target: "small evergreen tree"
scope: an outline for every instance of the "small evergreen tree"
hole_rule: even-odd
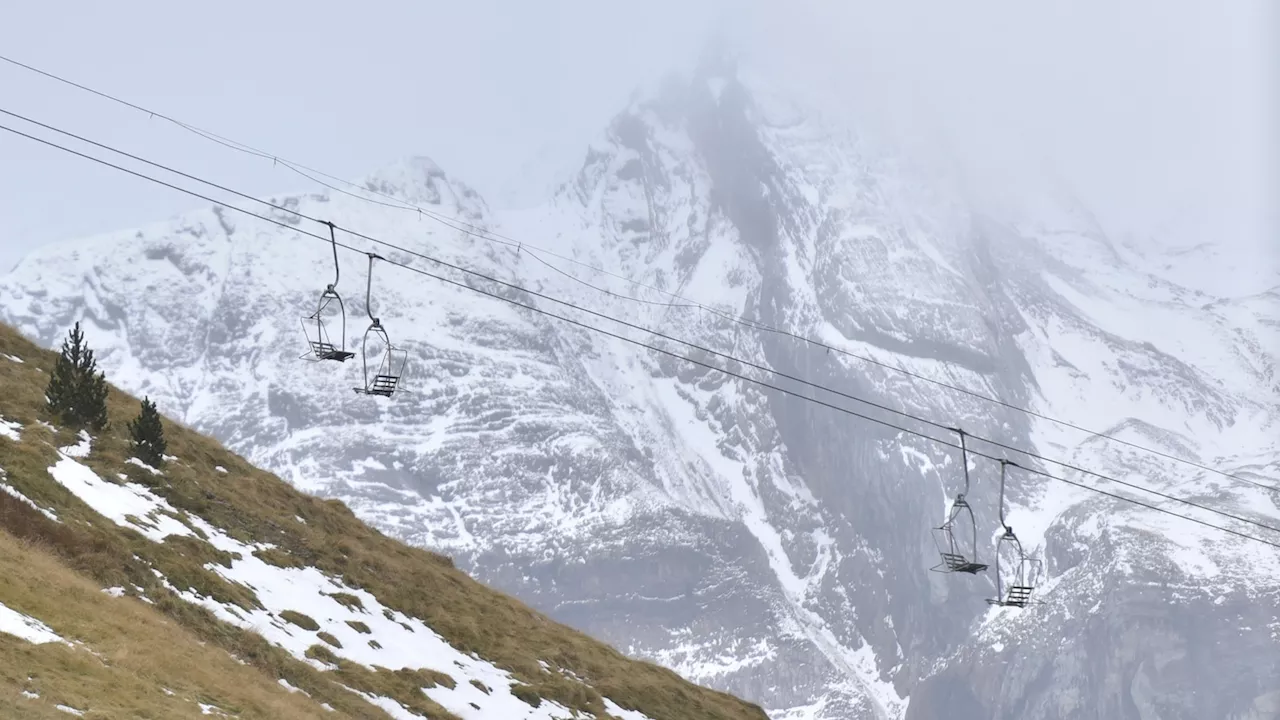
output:
[[[141,404],[141,412],[129,425],[132,455],[150,466],[158,468],[163,464],[166,449],[161,418],[154,403],[145,397]]]
[[[96,362],[94,354],[85,341],[83,332],[78,321],[64,341],[46,390],[47,408],[64,425],[77,428],[86,427],[101,431],[107,424],[107,399],[108,389],[104,373],[96,372]]]

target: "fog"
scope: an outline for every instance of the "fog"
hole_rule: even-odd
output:
[[[1154,235],[1157,242],[1185,245],[1203,242],[1228,242],[1257,250],[1277,237],[1265,214],[1274,211],[1276,161],[1277,19],[1272,3],[1256,0],[1214,3],[1180,0],[1056,0],[1038,3],[996,0],[956,3],[910,0],[893,3],[856,2],[837,4],[806,0],[790,6],[805,19],[783,24],[792,36],[776,46],[797,69],[824,67],[822,94],[845,95],[860,117],[888,128],[933,160],[958,160],[975,193],[1006,197],[1030,190],[1070,190],[1115,232]]]
[[[1216,242],[1242,258],[1275,248],[1276,17],[1265,0],[1210,3],[1194,0],[1050,0],[1045,2],[917,0],[871,1],[656,0],[645,3],[378,0],[365,3],[225,0],[208,13],[157,0],[111,3],[52,1],[9,7],[0,34],[0,53],[339,176],[355,178],[407,154],[427,154],[499,205],[518,197],[519,184],[544,180],[526,169],[574,162],[585,144],[627,100],[635,86],[694,63],[711,37],[718,37],[748,65],[867,133],[898,144],[915,159],[958,177],[975,201],[1012,209],[1046,190],[1073,193],[1115,233],[1170,247]],[[0,132],[0,269],[41,243],[140,225],[202,203]],[[166,124],[0,63],[0,106],[258,193],[310,189],[309,182],[263,160],[227,150]],[[1277,263],[1266,259],[1274,285]],[[0,124],[28,129],[6,117]]]

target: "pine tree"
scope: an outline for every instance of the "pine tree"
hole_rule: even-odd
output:
[[[164,455],[167,447],[164,439],[161,418],[155,405],[145,397],[141,404],[141,413],[128,424],[131,437],[131,454],[152,467],[160,467],[164,461]]]
[[[104,373],[96,372],[96,362],[94,354],[85,341],[83,332],[78,321],[64,341],[46,390],[47,409],[64,425],[77,428],[86,426],[95,430],[102,430],[107,424],[107,397],[108,389]]]
[[[108,422],[107,407],[107,400],[109,389],[104,372],[99,372],[95,375],[89,374],[87,378],[82,397],[84,404],[81,411],[81,416],[90,427],[99,431],[106,427]]]

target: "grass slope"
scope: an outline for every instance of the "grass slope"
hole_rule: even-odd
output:
[[[76,433],[50,425],[42,397],[56,355],[32,344],[10,328],[0,324],[0,354],[22,359],[23,363],[0,357],[0,418],[22,426],[18,442],[0,436],[0,481],[26,498],[0,491],[0,604],[40,620],[75,646],[58,643],[35,645],[0,632],[0,717],[69,717],[56,704],[85,711],[87,718],[131,717],[160,718],[203,717],[201,703],[242,718],[388,718],[388,714],[348,688],[394,700],[422,716],[442,720],[456,718],[420,690],[456,682],[440,669],[392,670],[361,665],[332,654],[338,640],[324,632],[306,654],[319,662],[310,663],[176,595],[186,590],[249,610],[260,606],[252,588],[228,581],[207,568],[228,563],[227,555],[195,535],[171,535],[158,542],[100,515],[51,477],[50,468],[60,461],[58,448],[77,444]],[[90,455],[78,459],[107,481],[121,476],[244,543],[269,543],[274,548],[253,554],[275,567],[312,567],[372,595],[386,608],[420,620],[462,652],[471,652],[511,673],[521,683],[511,691],[533,706],[545,699],[606,719],[605,699],[655,720],[764,720],[763,710],[733,697],[693,685],[665,668],[632,659],[469,578],[443,556],[406,546],[364,525],[340,502],[307,496],[196,432],[165,420],[168,453],[176,457],[159,476],[128,462],[126,422],[138,413],[138,400],[112,388],[109,427],[93,439]],[[282,613],[291,627],[307,628],[316,622],[302,613]],[[334,600],[353,608],[360,598],[339,593]],[[124,598],[103,593],[104,588],[122,588]],[[347,621],[356,632],[368,633],[362,622]]]

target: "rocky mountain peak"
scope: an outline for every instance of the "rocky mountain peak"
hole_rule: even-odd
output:
[[[416,155],[405,157],[380,169],[357,183],[361,187],[374,193],[371,197],[377,200],[393,202],[387,195],[406,205],[435,206],[441,210],[474,221],[482,220],[487,211],[484,201],[477,192],[463,182],[450,178],[436,162],[427,156]]]

